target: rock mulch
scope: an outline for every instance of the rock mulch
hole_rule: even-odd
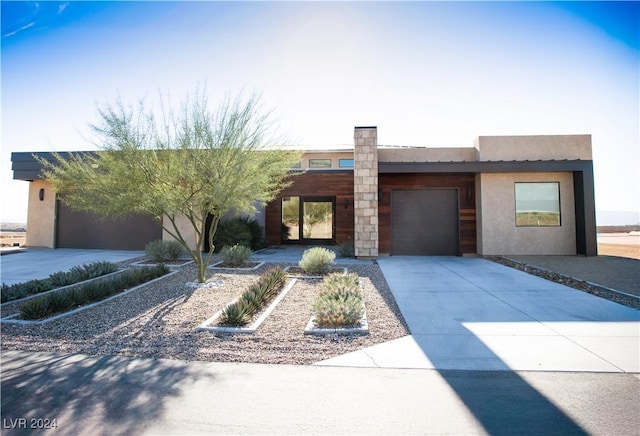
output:
[[[626,306],[636,309],[640,309],[640,298],[629,295],[592,283],[576,278],[570,277],[559,273],[504,257],[500,256],[487,256],[489,260],[523,271],[529,274],[535,275],[554,282],[595,295]]]
[[[182,267],[177,274],[153,285],[73,316],[44,325],[2,325],[1,345],[3,350],[17,350],[128,356],[208,361],[302,364],[309,364],[407,335],[409,331],[381,272],[377,265],[350,265],[349,270],[360,274],[365,296],[370,335],[316,337],[302,334],[311,314],[312,301],[318,291],[317,280],[299,280],[261,327],[252,335],[215,334],[210,332],[195,332],[197,326],[239,295],[265,271],[276,266],[271,262],[254,271],[217,271],[209,275],[224,283],[222,287],[191,289],[184,285],[196,276],[193,265]]]

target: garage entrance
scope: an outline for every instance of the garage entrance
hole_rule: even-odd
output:
[[[56,248],[104,249],[117,250],[143,250],[146,244],[154,240],[162,239],[162,229],[161,224],[152,218],[136,215],[120,220],[103,220],[91,213],[75,211],[58,202],[56,225]]]
[[[432,189],[392,190],[391,195],[392,244],[391,249],[391,255],[459,255],[459,227],[458,188],[434,188]]]

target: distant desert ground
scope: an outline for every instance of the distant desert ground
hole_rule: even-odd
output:
[[[631,258],[636,259],[640,259],[640,231],[633,231],[628,233],[614,233],[598,234],[598,251],[599,255],[605,255]]]
[[[0,234],[0,246],[5,247],[9,247],[16,246],[16,244],[23,247],[26,243],[26,232],[20,232],[2,231]]]

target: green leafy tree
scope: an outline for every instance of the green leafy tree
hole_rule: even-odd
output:
[[[264,204],[272,200],[288,183],[289,168],[300,159],[299,153],[286,148],[274,135],[274,127],[269,114],[260,110],[258,97],[225,99],[215,112],[210,109],[204,92],[196,92],[193,97],[185,99],[176,113],[162,106],[159,110],[147,107],[143,101],[134,106],[125,106],[119,99],[114,105],[108,104],[98,109],[98,122],[90,126],[96,137],[97,152],[74,153],[67,157],[56,154],[53,164],[43,161],[45,177],[50,181],[63,202],[73,209],[90,212],[106,218],[124,217],[134,213],[152,216],[162,222],[163,229],[185,247],[197,266],[197,280],[203,283],[214,248],[213,239],[221,217],[230,211],[251,214],[256,213],[256,202]],[[179,221],[184,216],[195,234],[195,250],[191,250],[189,242],[180,230]],[[203,254],[207,234],[210,250]],[[207,232],[207,215],[213,216]]]

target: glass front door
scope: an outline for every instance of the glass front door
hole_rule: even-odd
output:
[[[304,197],[293,196],[282,198],[282,242],[299,243],[331,243],[334,239],[334,235],[335,197],[324,197],[306,196]]]

